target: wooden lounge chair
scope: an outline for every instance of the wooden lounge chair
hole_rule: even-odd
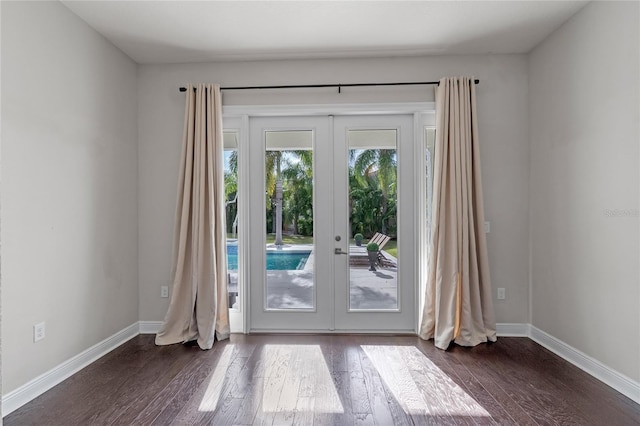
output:
[[[377,232],[369,239],[368,243],[374,243],[378,244],[378,259],[377,263],[382,266],[389,267],[394,267],[397,265],[385,257],[381,252],[383,247],[390,241],[391,237],[381,233]],[[361,256],[355,256],[351,255],[353,256],[349,256],[350,266],[361,267],[368,266],[368,258]]]
[[[378,243],[380,239],[384,237],[384,235],[378,232],[377,232],[370,238],[368,243]]]
[[[382,233],[376,232],[369,241],[369,243],[374,243],[378,244],[378,264],[385,266],[391,265],[395,266],[388,260],[384,256],[381,252],[382,248],[390,241],[390,237]]]
[[[387,235],[381,234],[382,236],[378,243],[379,248],[378,253],[378,264],[382,266],[388,266],[390,263],[382,253],[383,246],[384,247],[388,242],[391,238]]]
[[[386,245],[391,238],[389,236],[382,234],[379,235],[381,236],[380,238],[377,242],[379,249],[379,251]]]

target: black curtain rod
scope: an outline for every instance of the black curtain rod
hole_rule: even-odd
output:
[[[377,86],[395,86],[418,85],[438,85],[440,81],[432,81],[428,82],[405,82],[383,83],[356,83],[334,84],[321,84],[299,85],[288,85],[266,86],[245,86],[221,87],[220,90],[251,90],[274,89],[287,89],[310,88],[332,88],[330,87],[338,88],[338,92],[340,93],[342,87],[354,87]],[[186,87],[180,87],[179,92],[186,92]],[[479,84],[480,80],[474,80],[475,84]]]

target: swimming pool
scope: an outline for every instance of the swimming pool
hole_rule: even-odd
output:
[[[310,254],[310,251],[293,251],[289,250],[285,251],[274,251],[268,250],[266,257],[266,270],[299,270],[303,269]],[[237,245],[233,244],[227,244],[227,250],[228,270],[238,270],[238,258]]]

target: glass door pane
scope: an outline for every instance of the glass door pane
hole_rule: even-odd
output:
[[[425,208],[426,220],[426,226],[424,227],[426,234],[424,239],[425,243],[425,253],[429,254],[429,243],[431,236],[432,209],[433,179],[433,164],[435,144],[435,128],[429,127],[424,128],[424,136],[426,148],[425,151],[425,166],[426,188],[426,204]]]
[[[239,131],[223,131],[224,151],[224,172],[225,204],[227,243],[227,262],[228,282],[229,308],[234,309],[239,309],[238,260],[238,161],[238,147]]]
[[[349,200],[349,224],[353,243],[349,247],[349,310],[398,310],[397,274],[398,256],[397,247],[397,129],[375,129],[373,130],[349,130],[347,134],[349,170],[348,188]]]
[[[314,274],[313,157],[313,134],[311,130],[299,130],[295,131],[267,131],[265,135],[265,203],[266,245],[265,249],[266,281],[265,298],[264,302],[266,310],[313,310],[315,306]]]

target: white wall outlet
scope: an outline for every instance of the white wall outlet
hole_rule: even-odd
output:
[[[161,297],[164,298],[168,298],[169,296],[169,290],[168,286],[161,286]]]
[[[34,343],[39,341],[45,338],[45,322],[40,322],[42,323],[36,324],[33,327],[33,335]]]
[[[484,224],[484,230],[486,234],[490,233],[490,223],[489,221],[485,221]]]
[[[506,299],[506,297],[505,288],[497,288],[497,298],[498,300],[502,300]]]

